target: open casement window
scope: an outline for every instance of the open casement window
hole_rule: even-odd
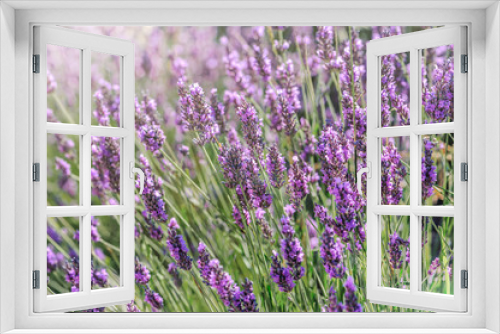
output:
[[[367,48],[367,124],[367,212],[368,258],[367,298],[373,303],[427,310],[454,311],[466,311],[466,290],[461,285],[462,271],[467,269],[466,249],[467,199],[467,183],[461,180],[462,163],[467,163],[466,92],[466,70],[462,69],[462,55],[466,54],[466,28],[457,26],[440,28],[370,41]],[[428,63],[429,54],[440,60],[436,63]],[[404,82],[396,78],[407,78]]]
[[[34,28],[33,76],[34,80],[34,182],[34,230],[34,311],[39,312],[80,310],[130,302],[134,297],[134,149],[134,45],[128,41],[56,27],[39,26]],[[64,278],[72,288],[58,286],[51,278],[57,266],[66,269]],[[105,106],[102,102],[104,94],[115,94],[114,104]],[[108,83],[92,88],[94,76],[106,79]],[[94,195],[102,193],[107,200],[103,202]],[[65,94],[70,103],[64,104],[60,94]],[[109,263],[102,262],[103,254],[112,259]],[[99,231],[102,225],[105,231],[115,231],[107,234]]]

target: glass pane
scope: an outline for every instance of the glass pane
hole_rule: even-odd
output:
[[[421,80],[422,84],[422,123],[436,123],[453,122],[454,118],[454,54],[453,45],[446,45],[422,50],[422,76]]]
[[[79,136],[73,135],[47,134],[47,206],[55,206],[79,205]]]
[[[113,55],[96,52],[92,52],[91,59],[91,79],[92,101],[92,125],[109,126],[120,126],[120,57]]]
[[[80,121],[79,103],[80,95],[80,60],[81,50],[77,49],[53,45],[47,45],[47,122],[56,122],[78,124]]]
[[[382,226],[381,231],[381,286],[395,288],[410,289],[410,216],[381,216],[381,222]]]
[[[381,204],[386,205],[408,205],[410,202],[410,137],[391,137],[389,138],[381,138],[381,145],[382,149],[381,156]]]
[[[47,219],[47,294],[56,294],[74,292],[79,292],[79,246],[80,242],[79,235],[79,229],[80,217],[74,217],[56,218],[52,217]]]
[[[410,125],[410,112],[409,108],[410,104],[410,90],[409,86],[410,80],[409,76],[410,72],[410,56],[408,51],[403,53],[385,55],[381,57],[381,123],[382,127]]]
[[[422,291],[449,294],[454,294],[453,277],[454,224],[454,219],[451,217],[421,217],[422,223]]]
[[[454,135],[452,134],[428,135],[422,136],[422,165],[421,169],[422,187],[422,205],[432,205],[436,206],[443,205],[454,205]]]
[[[120,138],[102,137],[92,137],[92,167],[91,171],[92,189],[92,196],[91,205],[120,205]]]
[[[115,287],[121,286],[120,281],[120,216],[96,216],[91,218],[92,260],[92,289],[97,289]]]

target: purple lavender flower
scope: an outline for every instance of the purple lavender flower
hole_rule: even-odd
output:
[[[177,264],[181,269],[188,270],[192,269],[192,258],[188,254],[188,249],[183,238],[181,234],[177,234],[177,230],[180,228],[175,218],[172,218],[168,226],[169,227],[168,232],[167,245],[169,249],[171,256],[175,259]]]
[[[47,94],[49,94],[55,91],[57,87],[57,83],[52,73],[48,70],[47,71]]]
[[[160,126],[153,124],[148,126],[146,125],[142,127],[139,132],[139,137],[141,141],[144,145],[146,149],[152,152],[156,152],[161,149],[166,138]]]
[[[255,44],[252,45],[254,56],[252,64],[253,69],[259,73],[262,78],[264,82],[268,82],[271,77],[271,61],[269,57],[267,49]]]
[[[100,241],[100,237],[98,229],[99,224],[99,220],[96,217],[92,216],[91,219],[91,240],[94,242],[96,242]],[[74,238],[78,240],[80,238]]]
[[[97,121],[99,125],[104,126],[110,126],[110,112],[106,104],[105,98],[100,90],[97,90],[94,94],[95,101],[96,105],[96,110],[94,110],[93,115],[94,117]]]
[[[240,55],[236,50],[230,51],[227,46],[227,52],[223,59],[228,77],[232,79],[238,88],[238,90],[246,96],[250,96],[254,94],[256,87],[251,81],[251,77],[249,75],[245,74],[243,70],[245,66],[240,59]],[[228,45],[228,40],[225,36],[221,38],[221,44]]]
[[[326,208],[317,204],[316,204],[314,209],[315,217],[319,219],[320,222],[326,227],[328,227],[334,230],[336,235],[344,240],[348,240],[349,236],[348,235],[348,231],[344,229],[342,225],[338,223],[335,219],[330,216]]]
[[[279,151],[277,145],[272,145],[269,149],[268,154],[266,158],[266,163],[267,171],[270,181],[271,185],[276,188],[280,188],[284,185],[284,181],[285,161],[283,157]]]
[[[92,286],[96,285],[100,287],[104,287],[108,282],[108,274],[105,268],[95,269],[92,266],[91,271],[91,280]]]
[[[120,193],[120,142],[119,138],[103,137],[92,137],[92,168],[91,172],[92,186],[92,194],[100,198],[106,198],[106,193],[110,192],[115,194]]]
[[[63,159],[59,157],[56,157],[55,166],[56,170],[59,170],[60,172],[58,179],[58,184],[61,189],[66,192],[71,196],[75,196],[77,188],[76,182],[71,176],[71,168],[68,162]]]
[[[236,310],[240,312],[259,312],[257,302],[253,290],[253,282],[246,278],[244,283],[242,285],[242,291],[237,287],[235,294],[235,302],[234,302]]]
[[[209,263],[211,259],[209,254],[204,243],[200,242],[198,248],[199,257],[197,261],[198,267],[200,271],[200,275],[202,278],[204,283],[208,285],[210,285],[209,281],[210,279],[210,270]]]
[[[272,279],[278,286],[280,291],[288,293],[295,287],[295,283],[290,272],[290,268],[283,268],[277,252],[273,249],[273,255],[271,256],[272,262],[270,270],[270,275]]]
[[[343,263],[343,250],[344,246],[341,242],[339,237],[335,243],[334,234],[334,230],[328,226],[325,226],[325,230],[321,239],[322,243],[320,253],[321,258],[323,259],[323,264],[327,273],[329,274],[330,278],[341,278],[345,275],[346,268]]]
[[[136,259],[135,266],[135,279],[136,283],[140,284],[145,285],[150,282],[151,277],[150,273],[146,266],[142,264],[137,260]]]
[[[140,312],[141,312],[135,304],[134,300],[131,301],[131,302],[127,304],[127,312],[135,313]]]
[[[99,313],[104,312],[105,308],[103,307],[99,308],[96,308],[85,310],[80,311],[80,312],[85,313]]]
[[[333,27],[329,26],[319,26],[316,35],[316,40],[318,45],[316,53],[318,57],[322,60],[324,68],[329,71],[336,69],[340,69],[340,62],[337,58],[336,52],[333,48],[333,39],[334,35],[333,31]]]
[[[250,225],[250,221],[251,219],[250,214],[247,209],[243,206],[242,205],[241,211],[240,210],[237,205],[234,205],[232,215],[236,225],[238,225],[239,228],[244,231],[245,229],[245,225]],[[243,215],[242,216],[241,212],[242,211],[243,211]]]
[[[255,211],[255,215],[257,222],[261,229],[264,238],[268,240],[272,243],[275,241],[271,238],[273,237],[273,232],[268,222],[266,221],[265,216],[265,212],[266,211],[261,208],[257,208]]]
[[[287,101],[288,107],[288,113],[295,114],[301,107],[300,96],[300,92],[299,88],[296,83],[296,76],[293,62],[290,58],[286,62],[278,66],[276,73],[276,78],[281,88],[281,92],[283,96]],[[286,110],[282,110],[282,114],[284,114]]]
[[[410,120],[408,104],[409,100],[396,92],[396,81],[395,77],[396,61],[397,54],[391,54],[389,55],[382,56],[381,83],[381,102],[382,124],[383,127],[391,126],[391,107],[396,109],[396,114],[400,117],[399,125],[409,125]],[[400,80],[402,85],[404,80]],[[404,83],[406,83],[405,79]]]
[[[217,97],[217,90],[218,89],[214,88],[211,91],[211,97],[210,101],[212,110],[212,115],[213,119],[217,122],[220,133],[224,133],[227,132],[226,125],[226,120],[227,116],[225,113],[225,107],[223,103],[218,102]]]
[[[79,290],[79,263],[78,259],[74,258],[72,260],[67,262],[66,267],[66,272],[65,279],[67,282],[72,284],[71,291],[72,292],[78,292]]]
[[[403,186],[404,178],[407,174],[406,168],[403,164],[401,156],[396,147],[394,142],[394,138],[383,138],[382,141],[381,174],[382,174],[381,181],[382,204],[387,205],[395,205],[399,204],[403,196]]]
[[[169,264],[168,268],[168,272],[172,277],[174,281],[175,286],[177,287],[181,287],[182,285],[182,279],[180,276],[176,263],[173,262]]]
[[[55,243],[59,244],[62,242],[62,238],[56,230],[49,224],[47,224],[47,234]]]
[[[290,202],[294,207],[297,212],[301,207],[301,200],[309,193],[308,184],[309,179],[301,166],[301,162],[297,156],[294,156],[292,165],[290,167],[288,174],[288,181],[287,192],[290,197]]]
[[[163,240],[164,232],[160,224],[157,224],[153,219],[152,221],[151,216],[147,211],[143,211],[143,215],[145,218],[146,228],[148,232],[150,237],[155,240],[159,241]]]
[[[257,162],[254,157],[249,154],[245,154],[243,157],[243,163],[242,167],[244,168],[245,176],[245,183],[242,190],[246,193],[247,198],[255,208],[267,208],[271,205],[272,201],[272,196],[266,192],[267,188],[267,184],[260,177],[259,166]]]
[[[166,212],[165,203],[163,199],[164,194],[162,189],[163,179],[153,174],[150,164],[146,157],[141,154],[139,159],[143,167],[143,170],[145,174],[145,179],[144,190],[142,196],[143,201],[147,211],[153,219],[158,220],[161,222],[167,222],[168,216]],[[140,183],[136,182],[136,187],[138,187]]]
[[[363,310],[361,304],[359,304],[355,293],[357,289],[352,276],[349,276],[344,284],[345,292],[344,297],[344,301],[345,305],[344,307],[346,312],[362,312]]]
[[[197,82],[191,85],[188,92],[182,79],[179,79],[178,84],[179,104],[184,125],[190,130],[195,131],[199,136],[193,140],[196,144],[202,145],[215,140],[215,136],[220,132],[217,124],[214,120],[212,114],[212,109],[207,102],[203,89],[202,89]]]
[[[266,88],[264,100],[265,105],[269,108],[269,112],[270,128],[280,133],[283,129],[283,123],[281,114],[278,108],[278,97],[276,92],[274,88],[270,86]]]
[[[342,304],[342,302],[338,302],[335,289],[332,286],[329,291],[329,303],[322,308],[323,313],[324,312],[343,312],[344,308]]]
[[[54,251],[53,246],[48,244],[47,249],[47,273],[50,273],[57,269],[61,264],[64,260],[64,258],[63,254]]]
[[[243,183],[243,152],[241,146],[237,145],[224,145],[221,149],[218,159],[223,171],[225,181],[224,184],[229,188],[234,188],[239,184]]]
[[[218,259],[213,259],[209,262],[208,266],[210,269],[210,273],[209,282],[211,287],[217,290],[218,295],[226,307],[234,307],[234,300],[235,292],[237,287],[230,275],[224,271]]]
[[[436,257],[431,263],[429,267],[429,268],[428,272],[427,272],[429,276],[433,276],[436,272],[438,268],[439,268],[441,264],[440,263],[439,257]]]
[[[241,291],[237,284],[233,280],[229,274],[223,270],[223,268],[218,259],[211,259],[204,243],[200,242],[198,247],[199,257],[197,262],[200,273],[204,283],[212,288],[217,290],[218,295],[230,312],[258,312],[258,308],[252,286],[252,282],[247,279],[243,285],[243,291]]]
[[[322,166],[321,170],[323,175],[322,181],[327,187],[330,194],[332,194],[335,182],[335,178],[345,176],[347,172],[347,163],[351,156],[350,143],[344,135],[335,130],[333,126],[326,126],[320,134],[318,146],[316,151],[322,162]]]
[[[304,255],[300,242],[298,238],[294,237],[295,231],[291,225],[288,216],[284,216],[280,219],[283,226],[282,232],[283,234],[283,238],[281,241],[281,251],[284,259],[287,265],[290,269],[290,273],[294,280],[296,281],[303,277],[305,273],[305,269],[301,265],[303,261]]]
[[[237,107],[236,112],[239,117],[242,124],[242,128],[243,136],[248,146],[252,151],[256,159],[260,159],[262,157],[264,146],[264,142],[262,136],[262,120],[259,119],[256,111],[254,107],[250,105],[247,101],[243,100],[241,105]]]
[[[402,254],[401,247],[406,247],[409,251],[409,241],[403,239],[399,236],[397,232],[394,232],[390,237],[390,239],[388,243],[388,247],[387,251],[389,254],[390,264],[393,269],[398,269],[402,267],[403,261],[401,258]]]
[[[437,65],[432,72],[432,86],[430,87],[423,81],[422,94],[422,102],[426,115],[430,118],[430,122],[433,123],[452,122],[454,119],[454,67],[453,57],[452,57],[445,61],[443,65]],[[423,70],[422,77],[426,77],[425,68],[423,65],[422,70]]]
[[[291,137],[297,132],[296,125],[295,108],[290,102],[284,94],[282,90],[278,90],[277,94],[278,104],[278,112],[281,117],[282,127],[284,130],[286,135]]]
[[[337,223],[341,228],[344,243],[349,241],[348,232],[355,231],[356,247],[361,250],[361,244],[365,241],[366,237],[363,226],[359,220],[358,213],[365,204],[365,201],[354,187],[352,177],[347,181],[343,181],[339,178],[335,178],[334,188],[331,190],[335,198],[337,215],[336,218]]]
[[[433,187],[437,180],[437,176],[436,167],[432,158],[433,148],[434,150],[435,145],[432,141],[425,137],[423,141],[424,147],[424,155],[422,158],[422,164],[421,168],[422,178],[422,201],[432,196],[434,192]]]
[[[153,312],[157,312],[162,309],[164,305],[163,300],[159,293],[156,292],[147,287],[145,293],[145,300],[147,303],[151,305],[152,309]]]

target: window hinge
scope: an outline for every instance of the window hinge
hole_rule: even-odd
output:
[[[38,270],[34,270],[33,273],[32,281],[33,281],[32,285],[33,289],[40,289],[40,271]]]
[[[462,56],[461,54],[461,73],[468,73],[468,55],[463,54]]]
[[[463,289],[467,289],[468,287],[468,271],[466,270],[461,270],[461,288]]]
[[[36,54],[34,54],[33,57],[33,73],[40,73],[40,55]]]
[[[38,182],[40,181],[40,164],[38,163],[34,163],[33,166],[33,178],[32,176],[33,181]]]
[[[461,163],[461,181],[468,181],[468,164],[466,163]]]

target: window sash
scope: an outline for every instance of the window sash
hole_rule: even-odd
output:
[[[34,312],[69,311],[130,302],[135,292],[134,279],[134,187],[134,180],[129,177],[129,163],[134,161],[134,143],[135,139],[134,118],[134,47],[131,42],[103,36],[84,33],[70,29],[40,26],[34,29],[34,54],[40,54],[40,73],[33,74],[34,86],[34,161],[40,163],[41,176],[40,181],[34,184],[34,270],[40,270],[40,289],[34,289]],[[79,104],[80,124],[48,123],[46,119],[47,99],[46,85],[47,79],[47,53],[46,48],[48,44],[80,49],[80,81]],[[79,292],[51,295],[47,295],[47,267],[46,263],[47,245],[47,217],[78,217],[80,221],[79,262]],[[49,133],[76,135],[80,136],[80,149],[79,168],[80,172],[79,193],[80,206],[47,206],[47,137]],[[91,51],[120,56],[120,91],[121,122],[120,127],[91,126],[91,90],[90,79]],[[91,290],[91,219],[92,215],[120,215],[120,287]],[[121,205],[91,205],[91,136],[120,137],[120,193]]]
[[[367,161],[371,166],[372,177],[368,178],[367,193],[367,242],[368,252],[367,271],[367,296],[371,302],[383,304],[428,310],[466,311],[467,290],[460,288],[460,271],[467,269],[467,238],[466,234],[467,210],[467,183],[460,180],[460,162],[467,162],[466,142],[467,136],[466,119],[467,115],[466,110],[467,102],[466,75],[460,72],[460,55],[467,53],[465,40],[466,32],[465,27],[454,26],[390,37],[372,41],[367,46],[367,80],[368,94],[367,117],[368,121],[367,132]],[[453,123],[421,124],[421,87],[420,78],[421,54],[420,50],[445,45],[454,45],[454,81],[455,87],[454,102],[455,118]],[[454,296],[420,291],[421,283],[421,227],[420,220],[422,216],[433,216],[454,217]],[[421,145],[420,134],[441,134],[454,132],[454,207],[434,207],[421,205]],[[410,89],[410,126],[381,127],[380,97],[381,55],[410,52]],[[381,250],[381,215],[410,215],[410,290],[380,287],[382,257]],[[379,205],[381,197],[381,170],[380,163],[381,152],[380,137],[410,136],[410,205],[404,206]]]

